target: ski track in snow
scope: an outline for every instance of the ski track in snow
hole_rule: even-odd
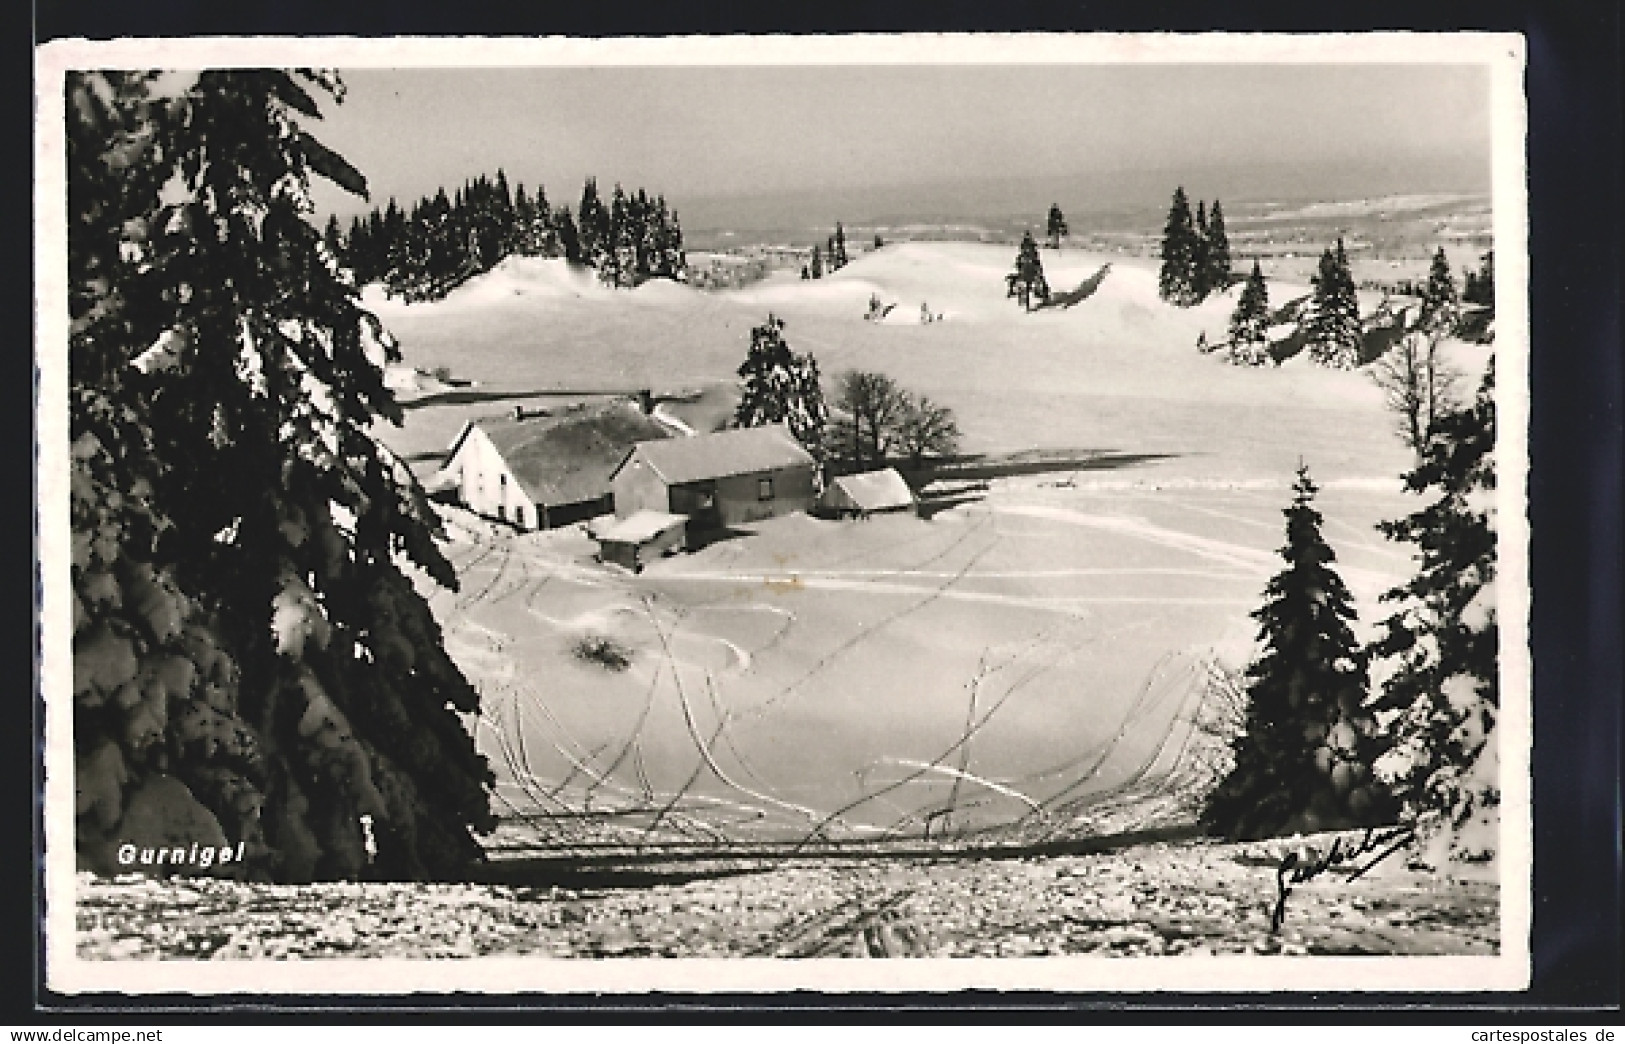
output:
[[[786,571],[781,573],[740,571],[736,572],[696,572],[674,573],[662,577],[662,581],[740,584],[749,583],[782,590],[809,589],[912,597],[933,596],[949,600],[1050,611],[1071,615],[1087,615],[1087,606],[1092,604],[1205,605],[1252,605],[1257,599],[1252,595],[1232,597],[1158,596],[1057,596],[1048,598],[997,594],[953,588],[946,590],[931,586],[859,580]],[[969,573],[963,579],[967,581],[978,578],[981,574]],[[1070,571],[1056,571],[1056,577],[1070,576]]]
[[[1276,553],[1166,528],[1137,517],[1092,515],[1066,508],[1044,505],[1010,505],[989,507],[995,512],[1043,519],[1103,530],[1155,543],[1229,565],[1255,575],[1266,576],[1280,567],[1280,559]],[[1346,582],[1354,586],[1386,588],[1394,581],[1389,574],[1342,564],[1339,570]]]

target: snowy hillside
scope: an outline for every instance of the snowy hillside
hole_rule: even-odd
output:
[[[487,388],[655,388],[658,393],[732,381],[754,327],[771,311],[786,320],[785,337],[796,351],[813,353],[826,377],[848,367],[883,370],[909,388],[954,408],[970,452],[1011,452],[1035,448],[1102,449],[1170,455],[1145,475],[1148,480],[1285,482],[1301,456],[1321,480],[1388,479],[1405,467],[1406,450],[1391,434],[1378,391],[1367,375],[1293,364],[1280,369],[1242,370],[1194,350],[1199,334],[1222,340],[1236,289],[1187,310],[1157,298],[1155,262],[1112,255],[1043,251],[1049,282],[1057,293],[1072,289],[1112,264],[1096,291],[1075,306],[1024,313],[1003,291],[1014,250],[1004,245],[908,242],[865,254],[837,273],[811,282],[786,272],[743,289],[710,293],[662,280],[615,292],[557,260],[512,259],[437,303],[408,305],[369,298],[401,343],[408,364],[430,372],[440,365]],[[432,439],[415,443],[411,429],[385,436],[408,454],[442,448],[443,422]],[[1271,284],[1273,305],[1308,293],[1306,285]],[[863,319],[872,295],[895,307],[883,323]],[[943,321],[920,324],[921,304]]]
[[[1043,251],[1050,286],[1076,303],[1026,312],[1004,293],[1011,248],[969,243],[904,243],[871,252],[819,281],[782,273],[741,289],[711,292],[661,280],[613,291],[561,262],[514,258],[434,304],[379,306],[411,366],[474,380],[478,395],[423,404],[383,436],[407,454],[438,451],[465,417],[505,411],[504,393],[652,388],[658,393],[730,387],[754,326],[776,313],[794,350],[814,354],[826,379],[849,367],[879,370],[956,411],[968,451],[1000,458],[932,516],[839,523],[787,516],[628,576],[596,563],[593,543],[576,529],[516,537],[466,519],[450,529],[463,591],[435,596],[450,650],[486,695],[479,741],[498,767],[504,801],[597,810],[682,809],[659,829],[785,838],[820,824],[851,837],[936,827],[1012,830],[1022,836],[1090,829],[1092,802],[1152,793],[1183,756],[1208,661],[1244,665],[1256,630],[1248,616],[1278,561],[1287,491],[1300,458],[1324,487],[1319,506],[1366,633],[1378,615],[1377,596],[1409,572],[1408,557],[1373,528],[1411,508],[1398,480],[1409,459],[1368,373],[1330,371],[1298,361],[1281,368],[1238,368],[1194,348],[1199,334],[1222,338],[1236,290],[1183,310],[1160,301],[1153,262],[1090,253]],[[610,672],[571,653],[582,642],[613,642],[631,666]],[[1275,305],[1307,293],[1305,285],[1271,285]],[[865,319],[872,297],[895,306],[883,323]]]

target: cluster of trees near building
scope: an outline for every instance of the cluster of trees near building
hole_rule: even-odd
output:
[[[763,324],[753,329],[746,359],[739,369],[741,396],[733,421],[740,427],[784,423],[815,458],[838,471],[855,471],[884,466],[895,458],[903,461],[918,470],[928,458],[956,453],[961,435],[951,409],[905,390],[884,373],[854,369],[835,375],[833,402],[826,400],[817,363],[810,353],[796,353],[784,338],[784,321],[771,313]]]
[[[505,172],[499,169],[494,179],[480,175],[448,196],[444,188],[402,210],[393,199],[381,210],[375,206],[368,215],[355,217],[345,232],[335,216],[328,221],[323,240],[361,283],[382,282],[391,293],[412,300],[433,300],[512,255],[560,258],[594,267],[603,283],[628,288],[651,278],[684,279],[687,265],[679,219],[660,194],[652,197],[642,187],[628,194],[617,182],[607,205],[600,197],[595,178],[587,177],[574,216],[567,205],[552,209],[542,185],[530,194],[521,182],[511,191]]]

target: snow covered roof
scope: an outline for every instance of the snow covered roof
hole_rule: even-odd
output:
[[[644,441],[667,439],[669,432],[631,403],[617,403],[596,411],[561,417],[531,417],[515,421],[511,415],[469,422],[455,442],[448,459],[455,457],[470,431],[477,427],[493,445],[526,495],[537,505],[563,505],[598,499],[610,493],[610,478],[631,447]]]
[[[637,544],[645,542],[688,522],[687,516],[648,510],[641,510],[594,532],[594,536],[598,541]]]
[[[735,429],[690,437],[638,443],[611,473],[611,480],[634,456],[641,457],[669,486],[799,466],[815,466],[814,459],[783,424]]]
[[[825,504],[833,507],[873,511],[913,506],[915,502],[914,494],[899,473],[893,467],[880,470],[837,477],[831,481],[823,496]]]

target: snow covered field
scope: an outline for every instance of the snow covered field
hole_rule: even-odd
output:
[[[1084,830],[1092,802],[1130,787],[1153,787],[1186,748],[1207,661],[1245,664],[1255,628],[1247,616],[1279,562],[1282,506],[1300,459],[1324,488],[1319,505],[1365,625],[1378,618],[1377,594],[1409,573],[1408,558],[1372,528],[1410,508],[1397,480],[1408,459],[1368,374],[1322,370],[1299,358],[1278,369],[1239,369],[1193,349],[1199,333],[1221,340],[1235,291],[1186,310],[1159,301],[1153,262],[1045,250],[1050,285],[1063,292],[1112,264],[1098,290],[1071,308],[1025,313],[1002,292],[1010,249],[966,242],[890,245],[817,282],[779,276],[737,291],[706,293],[662,281],[617,293],[554,261],[514,259],[434,305],[374,302],[415,368],[445,367],[483,389],[717,388],[729,382],[755,326],[771,311],[786,320],[786,339],[830,375],[850,366],[878,370],[956,410],[969,453],[1049,452],[1070,462],[1051,471],[997,477],[931,518],[891,517],[839,524],[791,515],[630,576],[597,564],[581,529],[514,536],[478,523],[450,528],[463,591],[434,596],[450,650],[486,694],[479,741],[498,767],[505,810],[536,813],[543,835],[564,841],[586,813],[609,815],[668,839],[878,837],[961,830],[1038,840]],[[489,401],[417,408],[385,440],[425,462],[466,417],[502,410]],[[608,638],[631,652],[631,667],[615,672],[571,653],[581,638]],[[863,320],[871,294],[898,305],[882,324]],[[1483,349],[1456,346],[1463,367],[1482,367]],[[1271,284],[1275,305],[1309,288]],[[922,302],[944,320],[919,324]]]
[[[929,860],[823,861],[692,880],[675,875],[646,887],[456,885],[371,883],[283,886],[203,879],[181,884],[136,878],[126,881],[82,879],[77,954],[86,960],[413,957],[1019,957],[1074,955],[1121,958],[1226,955],[1491,954],[1499,946],[1498,889],[1492,880],[1449,882],[1405,869],[1395,858],[1354,882],[1333,874],[1293,889],[1279,933],[1268,930],[1280,846],[1196,842],[1150,844],[1103,853],[1042,859],[946,862]]]

